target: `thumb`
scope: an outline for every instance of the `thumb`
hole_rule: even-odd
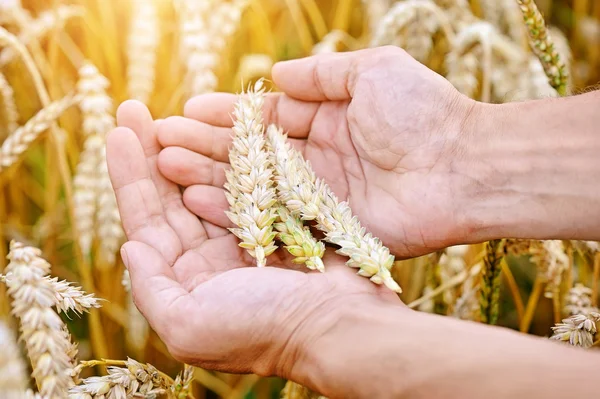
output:
[[[167,331],[172,320],[177,317],[177,312],[172,308],[172,304],[182,302],[181,298],[187,300],[189,294],[176,280],[173,271],[162,255],[154,248],[141,242],[129,241],[122,246],[121,251],[122,259],[130,274],[132,295],[135,303],[138,308],[158,334]]]
[[[275,64],[272,71],[272,77],[276,85],[290,97],[306,101],[338,101],[349,100],[353,97],[356,82],[359,75],[369,67],[375,64],[382,54],[388,51],[384,48],[376,48],[343,53],[333,53],[321,54],[301,59],[282,62]]]

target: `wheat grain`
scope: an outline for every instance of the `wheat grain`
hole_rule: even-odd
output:
[[[147,104],[154,89],[156,61],[157,57],[157,49],[160,38],[160,33],[157,13],[156,9],[157,5],[151,1],[143,0],[137,0],[133,2],[132,18],[128,42],[128,66],[127,70],[128,82],[128,89],[129,97]]]
[[[393,280],[390,271],[394,263],[394,257],[378,238],[374,237],[363,228],[358,220],[353,214],[347,202],[339,202],[335,195],[323,180],[317,179],[308,162],[304,161],[301,154],[289,146],[284,135],[278,129],[272,129],[268,137],[270,145],[274,152],[287,155],[286,179],[277,179],[277,185],[279,193],[286,193],[278,199],[291,211],[294,216],[298,216],[305,220],[316,220],[318,229],[326,233],[325,240],[340,247],[336,252],[350,258],[346,264],[351,267],[359,269],[358,274],[370,278],[375,284],[384,284],[394,291],[401,293],[399,285]],[[300,182],[294,186],[290,186],[288,182]],[[282,157],[286,155],[277,155]]]
[[[29,380],[25,363],[23,359],[15,337],[10,328],[0,319],[0,342],[2,346],[0,353],[0,391],[5,395],[15,397],[23,392],[27,389]]]
[[[227,172],[226,194],[231,210],[226,214],[232,222],[239,227],[230,230],[241,240],[240,247],[247,249],[251,256],[256,259],[258,268],[266,265],[266,257],[273,253],[277,248],[274,242],[276,234],[273,230],[273,224],[277,217],[277,213],[274,207],[277,201],[275,190],[272,180],[273,172],[265,142],[262,109],[264,102],[264,94],[263,81],[259,80],[251,90],[236,103],[234,112],[233,145],[229,155],[231,167]]]
[[[15,130],[3,143],[0,149],[0,171],[9,167],[16,163],[20,157],[38,137],[41,133],[49,128],[68,108],[77,103],[78,97],[69,96],[52,103],[47,107],[42,109],[35,115],[24,125]]]
[[[80,287],[75,287],[70,283],[64,280],[60,281],[55,276],[54,278],[46,277],[46,278],[55,294],[56,306],[58,312],[66,313],[70,311],[74,312],[79,315],[83,314],[93,308],[98,308],[101,306],[93,294],[85,294]]]
[[[549,79],[550,83],[557,91],[561,95],[567,94],[568,76],[568,72],[564,62],[560,57],[549,34],[543,17],[533,0],[517,0],[519,4],[529,34],[530,44],[534,52],[539,58]]]
[[[17,39],[24,45],[27,45],[32,42],[38,41],[50,32],[61,29],[66,24],[68,20],[76,16],[83,15],[83,8],[72,5],[59,5],[51,10],[42,12],[37,18],[33,19],[28,18],[26,24],[22,26],[22,30]],[[9,47],[3,50],[0,54],[0,66],[3,66],[14,60],[18,54],[14,48]]]
[[[10,246],[10,252],[8,258],[10,262],[6,269],[7,274],[6,283],[9,295],[13,298],[12,305],[12,312],[20,321],[21,338],[24,342],[33,368],[33,375],[36,380],[40,393],[48,399],[61,399],[66,397],[65,392],[73,383],[70,375],[72,360],[69,356],[72,346],[64,334],[65,325],[57,314],[52,308],[56,303],[56,294],[50,281],[45,278],[51,266],[41,257],[41,252],[38,248],[27,247],[13,241]]]
[[[18,123],[19,115],[14,96],[14,92],[11,86],[6,79],[5,75],[0,72],[0,96],[2,99],[2,103],[3,105],[6,130],[6,135],[13,133],[18,127]]]
[[[562,323],[558,323],[556,326],[552,327],[553,333],[550,339],[564,342],[574,346],[577,346],[587,348],[591,347],[594,341],[594,336],[597,331],[596,325],[600,320],[600,314],[591,312],[589,315],[576,315],[562,320]]]

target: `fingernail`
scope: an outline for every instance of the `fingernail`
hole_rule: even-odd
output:
[[[129,265],[128,267],[129,262],[128,258],[127,253],[124,247],[122,247],[120,251],[121,256],[123,263],[127,269],[129,269]]]

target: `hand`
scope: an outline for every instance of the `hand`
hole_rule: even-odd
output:
[[[268,258],[272,267],[256,268],[254,259],[238,246],[238,240],[225,228],[228,224],[223,190],[218,187],[206,187],[201,202],[206,205],[206,218],[199,219],[184,207],[179,188],[160,174],[156,162],[160,148],[156,136],[156,124],[146,108],[137,101],[123,103],[118,112],[119,127],[108,136],[107,153],[109,170],[128,241],[122,248],[122,257],[131,274],[133,298],[137,306],[177,359],[197,366],[230,372],[288,376],[299,357],[346,311],[350,312],[355,303],[390,304],[401,305],[397,296],[386,288],[375,285],[344,265],[345,260],[332,253],[325,257],[327,273],[305,273],[284,268],[292,264],[283,251]]]
[[[390,47],[340,54],[330,54],[277,64],[273,70],[273,80],[285,94],[268,95],[264,111],[266,123],[279,123],[289,134],[293,143],[312,164],[317,175],[324,178],[340,198],[349,200],[352,209],[366,228],[379,238],[398,256],[405,257],[420,255],[455,244],[468,241],[468,227],[460,215],[472,181],[453,167],[462,132],[476,103],[460,94],[443,78],[420,64],[399,48]],[[169,179],[187,188],[184,197],[185,206],[205,218],[222,217],[205,202],[214,200],[208,193],[224,184],[232,124],[231,115],[237,96],[228,94],[211,94],[193,98],[185,106],[185,118],[175,117],[166,119],[159,128],[159,142],[166,148],[159,156],[159,169]],[[224,196],[218,211],[226,205]]]

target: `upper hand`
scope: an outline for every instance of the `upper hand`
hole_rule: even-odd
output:
[[[267,97],[264,111],[265,123],[277,123],[287,131],[292,142],[311,163],[317,175],[323,178],[341,199],[348,200],[352,209],[364,226],[400,257],[417,256],[469,240],[468,229],[461,213],[466,193],[472,182],[456,170],[454,161],[470,114],[476,103],[457,92],[449,82],[416,61],[399,48],[387,47],[348,53],[324,55],[277,64],[273,70],[273,80],[285,94],[272,94]],[[230,94],[210,94],[193,98],[185,105],[185,118],[173,117],[161,122],[158,135],[160,143],[167,148],[159,155],[159,168],[167,178],[185,187],[184,201],[187,207],[203,218],[222,218],[221,209],[226,204],[223,196],[219,208],[212,208],[214,188],[223,186],[228,165],[228,148],[231,142],[232,112],[237,96]]]

